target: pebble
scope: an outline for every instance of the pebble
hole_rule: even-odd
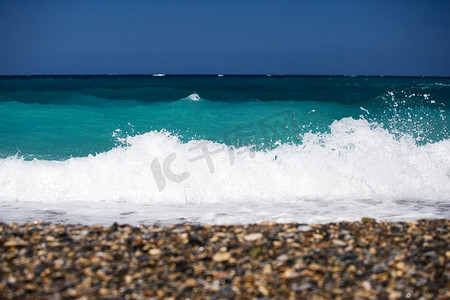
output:
[[[332,241],[333,245],[339,246],[342,247],[347,246],[347,243],[346,242],[341,240],[336,240],[336,239]]]
[[[250,233],[252,234],[248,234],[244,236],[244,240],[247,241],[255,241],[261,239],[263,237],[262,233]]]
[[[161,254],[161,250],[159,249],[150,249],[149,252],[150,255],[155,256],[159,256]]]
[[[265,222],[261,224],[239,225],[210,225],[136,226],[114,224],[108,227],[47,223],[43,222],[0,224],[0,299],[306,299],[450,299],[450,293],[450,220],[423,220],[403,222],[377,221],[371,218],[365,218],[358,222],[344,222],[324,224],[305,224]]]
[[[297,227],[297,230],[302,232],[311,231],[312,229],[313,228],[308,225],[301,225]]]
[[[218,253],[215,253],[212,258],[213,261],[216,262],[221,262],[229,260],[231,256],[231,253],[227,252],[222,252]]]
[[[6,247],[21,247],[28,246],[29,244],[29,243],[19,238],[12,238],[14,239],[10,239],[5,242],[4,242],[3,246]]]

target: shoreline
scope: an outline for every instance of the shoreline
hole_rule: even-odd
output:
[[[356,222],[342,222],[323,224],[276,223],[268,222],[246,225],[198,225],[182,224],[167,226],[134,226],[116,223],[110,226],[57,224],[44,222],[0,224],[0,298],[88,299],[185,299],[294,299],[303,298],[326,299],[354,298],[363,299],[441,299],[450,298],[450,219],[428,219],[400,222],[376,221],[368,217]]]

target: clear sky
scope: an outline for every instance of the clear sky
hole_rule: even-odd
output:
[[[155,73],[178,74],[293,74],[308,75],[395,75],[450,76],[450,0],[390,1],[328,1],[322,0],[300,1],[279,0],[275,1],[213,1],[169,1],[113,1],[44,1],[0,0],[0,75],[60,74],[151,74]]]

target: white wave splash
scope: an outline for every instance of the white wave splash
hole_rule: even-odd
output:
[[[198,95],[200,94],[195,93],[190,94],[187,98],[190,100],[194,101],[198,101],[202,98]]]
[[[66,201],[121,203],[156,206],[160,205],[224,205],[246,205],[262,207],[289,207],[293,210],[286,220],[297,220],[295,207],[307,207],[311,217],[328,216],[338,218],[340,208],[347,207],[345,214],[349,216],[368,215],[382,218],[387,216],[386,210],[396,214],[401,213],[392,211],[392,203],[402,203],[403,216],[418,218],[424,215],[428,205],[434,212],[444,207],[448,216],[450,188],[450,140],[418,146],[412,137],[396,138],[386,130],[363,119],[344,118],[333,123],[329,134],[305,134],[301,145],[283,144],[271,151],[252,151],[246,148],[233,149],[223,144],[196,140],[184,144],[176,137],[164,132],[151,132],[127,138],[128,146],[92,156],[80,158],[72,158],[64,161],[24,160],[18,157],[11,157],[0,160],[0,203],[24,202],[55,203]],[[229,218],[227,222],[242,222],[242,213]],[[258,221],[271,218],[269,213],[251,220]]]

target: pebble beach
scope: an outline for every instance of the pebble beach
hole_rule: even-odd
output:
[[[114,224],[108,227],[47,223],[43,222],[0,224],[0,299],[7,299],[450,299],[450,219],[397,222],[377,221],[366,217],[358,222],[344,222],[314,225],[292,223],[282,224],[267,222],[251,225],[202,225],[182,224],[170,226],[135,226]]]

